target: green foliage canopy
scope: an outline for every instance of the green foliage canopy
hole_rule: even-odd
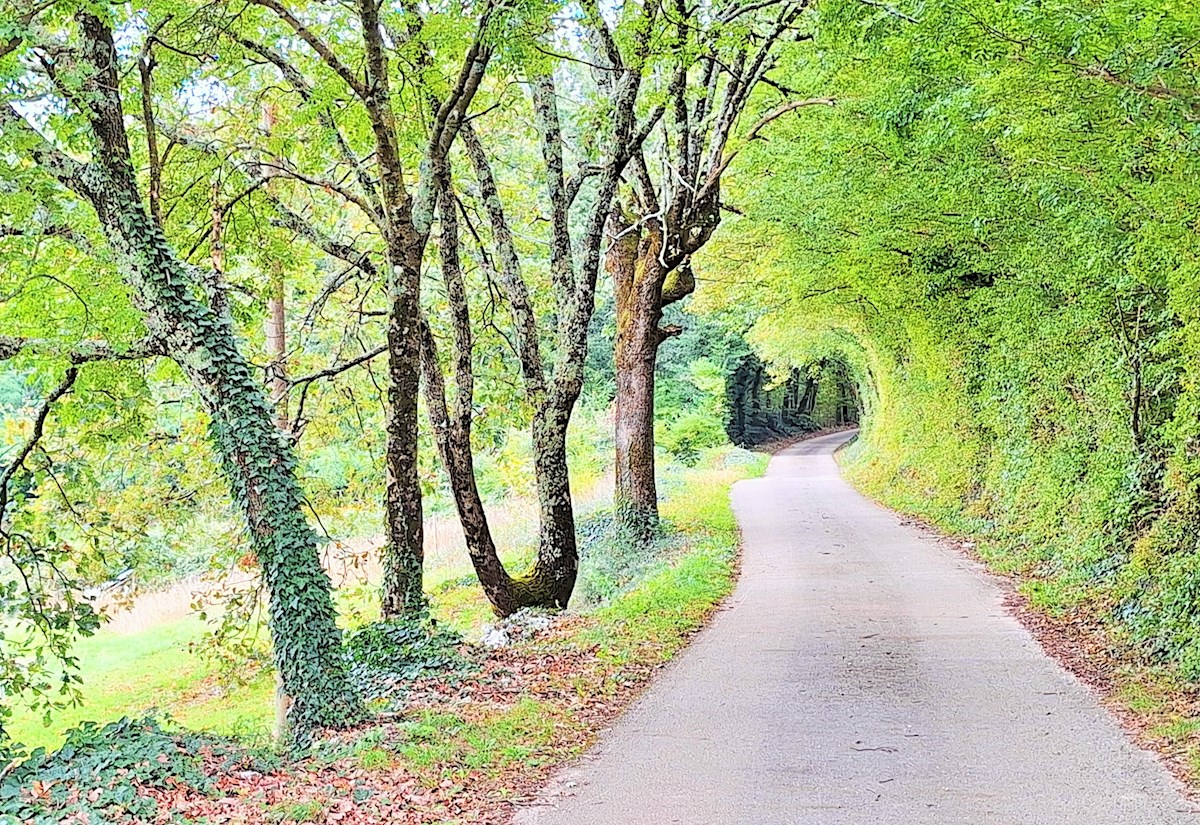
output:
[[[897,6],[834,0],[823,3],[815,52],[793,54],[786,80],[803,94],[830,94],[839,100],[835,109],[803,112],[746,152],[734,201],[742,213],[705,263],[726,284],[709,292],[716,305],[754,304],[756,346],[766,357],[800,366],[837,353],[852,365],[870,412],[856,461],[857,471],[893,499],[994,537],[998,562],[1034,576],[1039,597],[1055,610],[1086,606],[1108,616],[1147,652],[1179,660],[1191,676],[1200,676],[1200,608],[1193,583],[1200,579],[1200,467],[1197,463],[1198,225],[1200,151],[1200,64],[1193,50],[1200,14],[1193,3],[1140,0],[1076,3],[975,0]]]

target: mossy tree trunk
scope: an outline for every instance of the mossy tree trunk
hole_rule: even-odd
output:
[[[453,477],[474,472],[469,459],[471,343],[465,290],[447,283],[447,293],[457,318],[455,340],[456,415],[448,414],[445,387],[432,336],[428,336],[426,367],[427,402],[441,452],[451,480],[470,555],[487,596],[498,614],[507,615],[523,607],[566,608],[574,588],[578,569],[578,550],[568,468],[567,435],[571,414],[582,390],[588,330],[595,304],[595,287],[602,261],[606,219],[624,169],[632,155],[636,122],[634,105],[649,44],[649,26],[642,27],[630,46],[632,65],[628,65],[597,5],[585,3],[586,29],[605,46],[599,59],[608,65],[601,84],[615,111],[605,164],[600,164],[595,196],[584,217],[578,243],[572,243],[569,212],[578,189],[567,184],[563,167],[564,148],[553,78],[546,74],[532,81],[531,100],[542,149],[551,219],[550,270],[556,308],[553,360],[549,365],[543,357],[539,320],[488,155],[481,140],[469,125],[462,128],[463,142],[478,185],[480,202],[490,231],[490,252],[480,248],[480,259],[492,270],[488,275],[501,286],[513,320],[514,338],[527,402],[533,411],[531,430],[539,510],[539,546],[534,567],[525,576],[511,576],[499,560],[474,479]],[[441,203],[442,230],[447,231],[448,205],[453,208],[446,175]],[[446,248],[458,248],[457,232],[452,237],[442,236],[443,272],[447,272]],[[448,265],[456,273],[457,262]]]
[[[616,315],[614,350],[616,385],[614,425],[615,449],[615,479],[614,504],[621,522],[635,534],[649,535],[656,528],[658,519],[655,461],[654,413],[655,375],[659,347],[669,338],[682,332],[678,326],[660,327],[664,307],[684,297],[695,285],[684,268],[684,277],[672,279],[672,292],[664,294],[668,268],[661,257],[663,234],[659,225],[651,221],[643,233],[638,224],[614,214],[610,223],[610,232],[613,237],[606,259],[606,267],[613,280]]]
[[[526,606],[565,606],[573,588],[576,566],[575,535],[566,460],[566,420],[561,416],[549,427],[541,414],[535,426],[535,469],[539,494],[540,534],[538,560],[529,575],[514,579],[500,561],[476,479],[470,441],[473,416],[473,338],[466,290],[459,255],[459,234],[448,164],[442,161],[437,170],[441,213],[438,245],[442,275],[450,305],[453,336],[452,374],[455,387],[452,400],[448,398],[447,381],[440,364],[437,343],[427,323],[422,325],[422,363],[428,412],[439,454],[447,471],[468,552],[484,592],[498,615],[508,615]]]
[[[267,592],[275,661],[287,693],[294,698],[288,718],[296,734],[302,737],[315,726],[347,727],[364,719],[365,710],[348,677],[327,576],[320,564],[316,538],[303,514],[291,443],[277,430],[265,391],[240,349],[229,312],[200,300],[205,275],[181,261],[144,207],[134,173],[119,90],[118,58],[110,27],[92,14],[80,13],[77,18],[82,35],[81,62],[85,70],[78,96],[95,146],[93,160],[81,165],[42,141],[9,105],[0,110],[0,122],[23,131],[31,144],[34,160],[93,206],[151,336],[177,362],[196,389],[210,418],[209,433],[232,492],[246,519],[251,544],[260,563]]]
[[[739,149],[728,147],[754,90],[774,63],[774,50],[803,11],[806,3],[765,2],[752,9],[730,7],[748,31],[740,45],[714,35],[707,27],[721,28],[728,23],[721,12],[706,22],[681,0],[672,0],[672,21],[664,36],[673,41],[677,62],[670,72],[661,137],[654,145],[659,154],[648,162],[640,150],[633,160],[632,197],[610,216],[616,239],[608,251],[607,266],[614,279],[617,321],[614,356],[617,379],[615,430],[616,499],[618,515],[633,532],[645,534],[658,520],[654,447],[654,386],[658,348],[681,329],[660,326],[664,308],[692,293],[696,286],[690,258],[706,244],[721,218],[721,180]],[[787,103],[766,114],[743,136],[746,141],[754,139],[762,128],[785,113],[821,100]],[[726,50],[719,55],[710,53],[711,43],[720,41]],[[650,169],[664,170],[657,180]]]
[[[566,440],[570,409],[550,408],[536,416],[533,425],[533,439],[539,513],[539,547],[536,563],[529,573],[517,581],[517,601],[538,606],[565,608],[573,591],[578,571],[578,553],[573,504],[570,489]]]

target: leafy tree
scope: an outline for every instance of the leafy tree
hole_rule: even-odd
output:
[[[114,40],[114,29],[132,24],[120,11],[85,6],[77,10],[43,6],[8,18],[13,34],[3,48],[10,89],[0,110],[0,124],[6,144],[18,151],[8,170],[15,192],[13,209],[29,209],[29,201],[54,212],[62,198],[71,196],[88,205],[113,257],[102,262],[120,273],[144,324],[143,337],[133,342],[80,341],[67,348],[29,338],[6,339],[6,354],[44,351],[71,364],[63,383],[46,398],[49,405],[67,391],[87,362],[166,355],[178,365],[197,392],[209,416],[210,437],[247,524],[269,594],[275,658],[284,686],[293,699],[289,718],[301,738],[313,725],[346,726],[362,718],[363,708],[347,676],[326,575],[319,562],[315,538],[302,513],[291,444],[277,431],[262,386],[255,380],[235,334],[224,285],[216,273],[185,265],[168,241],[159,222],[143,204],[126,127],[126,100],[123,57]],[[18,462],[10,476],[16,478],[24,464]],[[49,102],[31,107],[29,99]]]
[[[722,182],[742,143],[752,141],[775,119],[808,106],[830,104],[829,98],[800,98],[771,76],[781,43],[809,40],[812,36],[801,29],[808,2],[748,2],[688,3],[678,0],[672,4],[662,35],[670,45],[656,71],[664,80],[649,93],[662,100],[663,117],[651,140],[636,154],[631,165],[631,193],[612,214],[610,230],[615,237],[606,259],[616,298],[616,332],[613,352],[616,366],[615,440],[616,502],[619,514],[638,530],[654,526],[658,516],[655,479],[654,404],[655,371],[660,345],[682,331],[678,325],[661,325],[664,309],[690,295],[697,286],[690,259],[706,244],[722,218]],[[752,126],[738,134],[741,117],[753,102],[764,109]],[[783,102],[758,101],[755,92],[766,87]]]
[[[954,518],[995,537],[1004,562],[1039,578],[1039,597],[1052,607],[1098,606],[1145,650],[1176,658],[1190,675],[1200,673],[1195,612],[1196,463],[1188,444],[1196,430],[1194,340],[1196,113],[1200,70],[1189,44],[1200,20],[1191,5],[1134,1],[1102,4],[975,2],[897,7],[847,2],[822,3],[816,51],[789,60],[785,82],[804,93],[835,94],[837,108],[775,129],[772,141],[749,148],[733,201],[743,212],[702,265],[734,276],[719,256],[746,263],[723,301],[745,301],[751,282],[761,316],[751,337],[769,359],[799,366],[831,356],[848,361],[868,407],[858,467],[873,483],[935,515]]]
[[[526,576],[512,577],[499,560],[476,484],[470,448],[473,385],[470,313],[459,257],[461,237],[448,175],[442,198],[441,266],[453,319],[455,398],[453,412],[448,406],[434,338],[427,335],[426,382],[431,420],[449,474],[472,561],[492,605],[503,616],[526,606],[565,607],[574,588],[578,567],[575,521],[568,469],[567,429],[584,384],[589,328],[594,310],[606,219],[624,169],[660,113],[652,113],[639,125],[636,104],[648,57],[656,10],[650,5],[629,4],[621,10],[615,31],[596,3],[582,3],[582,25],[593,63],[597,111],[581,107],[573,123],[564,128],[556,72],[544,58],[527,62],[519,79],[529,87],[526,100],[541,156],[538,171],[545,191],[543,204],[529,206],[519,187],[503,188],[492,162],[504,142],[501,136],[490,153],[483,134],[468,124],[462,136],[487,228],[473,224],[468,210],[463,212],[479,266],[504,297],[512,322],[511,345],[518,360],[530,422],[539,512],[539,544],[536,564]],[[533,210],[533,221],[549,213],[549,260],[520,248],[514,228],[514,209]],[[550,283],[542,285],[551,305],[538,301],[539,284],[530,277],[530,269],[547,267]],[[534,49],[551,53],[570,47],[548,37]],[[572,148],[579,170],[569,177],[564,168]],[[589,200],[583,202],[584,184],[595,178]],[[590,120],[597,114],[604,125]]]
[[[388,12],[365,0],[344,13],[307,21],[278,0],[255,0],[265,15],[242,15],[215,22],[220,38],[242,48],[247,62],[264,63],[285,82],[299,105],[315,144],[294,144],[306,157],[277,153],[271,145],[234,146],[229,156],[251,184],[262,188],[284,224],[321,250],[382,284],[388,300],[386,353],[388,358],[384,506],[387,543],[384,554],[383,613],[386,618],[419,613],[425,608],[422,587],[423,521],[418,462],[417,407],[420,372],[420,291],[423,262],[434,219],[436,189],[432,169],[443,163],[485,74],[492,53],[490,22],[496,4],[483,2],[466,20],[466,28],[448,32],[426,24],[421,11],[405,5]],[[306,187],[321,188],[361,214],[375,237],[370,246],[356,248],[339,240],[268,184],[278,174]],[[419,94],[404,95],[405,78],[395,76],[399,66],[412,65],[416,74],[436,71],[434,54],[442,55],[451,41],[459,47],[448,89],[434,88],[432,74],[419,77]],[[430,129],[421,141],[402,126],[401,115],[414,112]],[[421,146],[413,164],[422,174],[414,190],[405,179],[412,144]],[[217,142],[192,141],[198,149],[226,154]],[[273,45],[288,35],[296,40],[296,51]],[[352,103],[334,115],[333,99],[344,97]],[[236,59],[225,70],[237,71]],[[320,172],[306,174],[314,164]]]

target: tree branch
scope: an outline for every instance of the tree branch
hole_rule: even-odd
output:
[[[18,132],[29,144],[29,153],[33,160],[43,169],[70,190],[85,198],[90,197],[90,191],[84,182],[84,165],[76,161],[55,147],[6,101],[0,107],[0,129]]]
[[[537,322],[529,292],[521,273],[520,261],[512,233],[507,221],[492,169],[481,141],[470,124],[465,124],[462,130],[464,145],[473,166],[491,229],[493,242],[498,248],[501,263],[500,272],[517,333],[519,359],[529,395],[536,405],[541,403],[545,393],[545,373],[540,349]]]
[[[28,26],[37,15],[55,5],[56,0],[49,0],[36,6],[17,18],[14,22],[21,26]],[[20,35],[13,35],[6,40],[0,41],[0,59],[19,48],[24,43],[24,38]]]
[[[328,107],[321,107],[318,112],[318,120],[333,136],[342,159],[354,170],[358,187],[372,207],[367,211],[379,225],[383,212],[375,182],[371,180],[363,160],[357,156],[338,127],[332,113]],[[298,95],[307,103],[313,103],[313,90],[308,80],[277,51],[254,41],[240,37],[235,39],[238,44],[269,62],[276,67]]]
[[[564,178],[562,133],[553,78],[547,73],[536,78],[533,83],[532,99],[546,173],[547,196],[550,204],[551,244],[551,270],[557,298],[560,304],[565,304],[574,286],[574,277],[569,229],[569,200]]]
[[[328,67],[341,77],[358,97],[365,101],[369,96],[370,90],[340,59],[329,45],[308,28],[277,0],[250,0],[250,2],[270,10],[312,48]]]
[[[809,106],[833,106],[837,104],[835,98],[813,98],[786,103],[772,110],[757,121],[747,133],[745,137],[745,143],[758,139],[762,130],[772,122],[790,112]],[[710,194],[714,187],[718,186],[722,175],[741,150],[740,148],[725,153],[720,163],[709,174],[696,198],[697,202],[703,202],[703,195]]]
[[[290,387],[301,386],[325,378],[333,377],[371,360],[387,351],[387,344],[376,347],[348,361],[343,362],[304,376],[287,380]]]
[[[78,376],[78,366],[71,366],[66,372],[64,379],[44,400],[35,417],[31,434],[12,461],[7,465],[0,479],[0,530],[3,530],[3,521],[10,502],[10,485],[18,472],[24,467],[24,463],[35,449],[43,436],[45,425],[54,404],[71,390]]]
[[[132,344],[127,349],[118,349],[104,341],[84,341],[70,348],[63,348],[61,344],[47,339],[36,339],[12,336],[0,336],[0,361],[6,361],[25,353],[33,353],[63,358],[73,365],[102,361],[123,361],[136,360],[167,355],[166,349],[158,340],[148,337]]]

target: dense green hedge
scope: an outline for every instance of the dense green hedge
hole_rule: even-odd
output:
[[[984,538],[981,547],[996,565],[1024,574],[1038,603],[1051,610],[1079,610],[1105,619],[1138,650],[1200,679],[1200,444],[1198,240],[1200,217],[1200,66],[1192,52],[1200,11],[1190,4],[1140,0],[1088,3],[975,0],[896,7],[834,0],[822,4],[815,43],[799,45],[784,70],[798,95],[834,95],[838,104],[774,124],[769,141],[755,144],[738,176],[737,217],[703,264],[719,278],[774,284],[750,310],[735,286],[715,287],[703,301],[752,314],[756,349],[769,360],[799,366],[836,355],[849,361],[869,410],[862,439],[850,456],[853,475],[886,500]]]

